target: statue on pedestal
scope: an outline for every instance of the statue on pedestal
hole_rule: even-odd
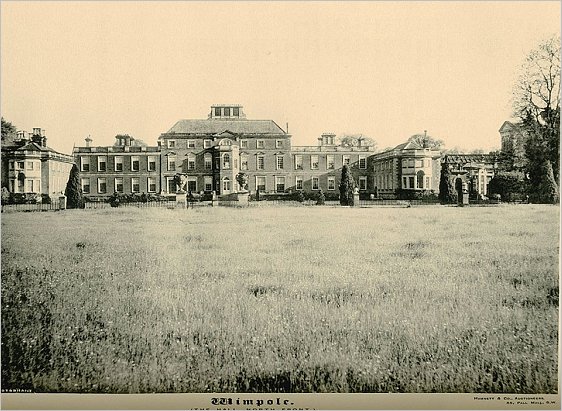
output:
[[[182,173],[178,173],[174,175],[174,181],[176,185],[176,193],[182,193],[180,194],[186,193],[187,179],[187,175]]]

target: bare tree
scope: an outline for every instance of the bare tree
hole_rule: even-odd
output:
[[[540,44],[537,48],[530,52],[522,66],[520,74],[514,90],[513,108],[514,114],[522,119],[530,117],[539,124],[552,127],[559,120],[560,106],[560,37],[553,36]]]
[[[376,149],[377,145],[376,141],[372,138],[361,134],[342,134],[337,137],[338,144],[342,146],[349,147],[354,147],[359,146],[360,142],[362,146],[368,146]]]
[[[423,148],[429,148],[438,149],[443,148],[444,144],[443,140],[434,138],[428,135],[426,131],[422,134],[416,134],[412,136],[408,139],[408,142],[414,142]]]
[[[514,115],[520,117],[527,136],[525,144],[525,155],[527,159],[527,173],[530,179],[529,184],[531,197],[541,202],[546,201],[550,202],[551,195],[544,193],[557,190],[539,190],[539,188],[551,183],[550,169],[554,170],[554,179],[559,185],[560,133],[560,36],[553,36],[540,44],[529,53],[522,66],[519,78],[514,88],[513,105]]]

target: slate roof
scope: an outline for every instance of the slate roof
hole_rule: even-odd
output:
[[[255,120],[237,119],[233,120],[223,119],[208,119],[204,120],[179,120],[173,127],[169,129],[167,133],[196,134],[205,134],[212,135],[227,131],[237,134],[286,134],[286,132],[282,129],[272,120]]]
[[[424,149],[416,142],[414,141],[410,141],[398,145],[393,149],[396,150],[400,150],[409,149],[420,150]]]

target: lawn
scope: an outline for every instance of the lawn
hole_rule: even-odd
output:
[[[315,207],[214,208],[183,210],[129,208],[2,214],[2,389],[23,388],[38,392],[89,392],[112,393],[187,392],[465,392],[555,393],[558,385],[558,260],[559,207],[531,205],[489,207],[335,208]]]

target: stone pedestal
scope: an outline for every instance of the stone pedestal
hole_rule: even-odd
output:
[[[183,192],[177,192],[176,195],[176,208],[186,209],[187,207],[188,202],[187,201],[187,193]]]
[[[354,193],[353,196],[354,206],[357,207],[359,206],[359,193]]]
[[[237,193],[237,199],[240,205],[248,205],[249,203],[249,193],[247,192],[243,192],[241,193]]]
[[[463,191],[462,198],[462,205],[468,205],[469,203],[469,194],[464,192]]]

